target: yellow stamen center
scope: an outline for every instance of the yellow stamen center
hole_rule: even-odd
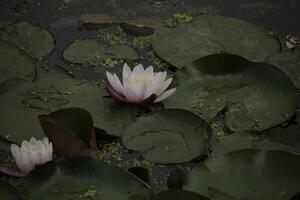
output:
[[[140,84],[148,84],[152,82],[152,79],[150,79],[145,77],[139,76],[135,76],[137,77],[132,77],[133,80]]]

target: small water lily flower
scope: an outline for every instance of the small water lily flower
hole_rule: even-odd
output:
[[[134,67],[132,71],[126,63],[125,63],[123,67],[123,84],[120,80],[117,75],[106,72],[106,75],[110,85],[106,88],[110,94],[110,95],[119,100],[125,102],[142,104],[150,100],[155,103],[160,102],[172,95],[176,90],[176,88],[166,90],[172,82],[172,78],[167,78],[167,72],[161,72],[155,73],[152,66],[147,67],[146,69],[140,64]]]
[[[21,147],[18,146],[14,144],[11,145],[11,150],[12,154],[16,161],[16,163],[19,168],[23,174],[27,174],[28,173],[35,168],[36,165],[42,165],[49,161],[53,160],[53,149],[52,144],[46,137],[41,140],[37,140],[33,137],[34,138],[31,138],[29,142],[25,141],[23,141]]]

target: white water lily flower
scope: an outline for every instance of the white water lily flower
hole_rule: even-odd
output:
[[[176,88],[171,88],[173,89],[166,90],[172,82],[172,78],[167,78],[167,72],[161,72],[155,73],[152,66],[147,67],[146,69],[140,64],[134,67],[132,71],[126,63],[125,63],[123,67],[123,84],[120,80],[116,74],[112,74],[108,72],[105,73],[110,84],[111,85],[107,87],[109,94],[121,101],[125,102],[136,103],[144,103],[148,99],[154,97],[154,104],[162,101],[170,96],[175,92]]]
[[[52,144],[46,137],[41,140],[37,140],[33,137],[34,138],[31,138],[29,142],[25,141],[23,141],[21,147],[18,146],[14,144],[11,145],[11,151],[16,161],[17,165],[22,172],[22,173],[26,174],[28,173],[35,168],[36,165],[41,165],[47,162],[52,160],[53,154],[53,149]]]

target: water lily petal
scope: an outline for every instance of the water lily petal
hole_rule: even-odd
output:
[[[113,75],[108,72],[106,72],[106,75],[108,80],[110,84],[117,92],[122,93],[124,92],[124,88],[119,79],[119,78],[116,79],[117,76],[115,75]]]
[[[35,164],[34,163],[32,157],[31,151],[29,149],[23,148],[23,145],[21,148],[21,156],[19,161],[19,163],[17,159],[16,162],[18,166],[22,172],[27,173],[31,171],[33,169],[34,169]]]
[[[155,79],[152,86],[153,90],[152,88],[154,95],[155,93],[158,97],[158,94],[161,90],[163,84],[164,84],[167,74],[167,72],[162,72],[162,73],[158,78],[156,81]]]
[[[49,147],[49,139],[46,137],[45,136],[42,140],[42,142],[46,149],[50,148]]]
[[[126,62],[123,66],[123,80],[125,76],[126,77],[129,79],[130,79],[132,73],[130,68],[127,64]]]
[[[131,87],[127,85],[126,87],[125,85],[125,96],[128,102],[132,102],[133,103],[138,102],[139,98],[135,91],[134,92],[133,87]]]
[[[127,102],[126,98],[121,94],[120,94],[115,90],[111,87],[109,85],[107,88],[107,92],[113,97],[118,100],[125,102]]]
[[[141,64],[139,64],[135,66],[132,73],[132,76],[136,77],[137,76],[141,76],[144,71],[143,65]]]
[[[14,144],[11,144],[11,152],[14,158],[19,160],[21,156],[20,147]]]
[[[139,97],[136,91],[138,91],[137,86],[138,85],[132,84],[131,80],[130,80],[126,78],[125,77],[123,81],[124,87],[124,95],[127,101],[130,102],[137,102],[139,98]]]
[[[30,138],[29,142],[25,141],[23,141],[21,147],[16,146],[18,145],[12,144],[11,147],[11,151],[16,161],[16,163],[19,168],[22,172],[22,173],[26,174],[32,170],[33,168],[34,170],[35,165],[40,165],[52,160],[53,154],[53,148],[51,142],[49,145],[49,141],[46,137],[42,140],[37,140],[34,138]]]
[[[49,153],[47,155],[48,161],[51,161],[53,158],[53,146],[51,142],[50,141],[49,146],[47,153]]]
[[[37,141],[36,138],[32,137],[29,141],[30,145],[35,145]]]
[[[158,96],[154,102],[155,103],[156,103],[160,102],[164,100],[173,94],[176,90],[176,88],[171,88],[173,89],[170,89],[164,92],[159,96]]]
[[[116,86],[118,90],[117,91],[122,94],[124,94],[124,88],[120,80],[116,74],[114,74],[115,82]]]
[[[161,84],[160,90],[156,93],[158,96],[164,91],[168,88],[172,81],[172,78],[167,79],[166,82],[165,80],[163,84]]]
[[[142,76],[146,79],[154,80],[153,79],[154,74],[153,71],[153,66],[150,66],[146,68]]]
[[[143,85],[139,85],[138,89],[137,87],[137,92],[136,92],[138,97],[138,101],[136,102],[142,102],[145,98],[145,94],[147,90],[147,85],[145,84]]]
[[[147,98],[151,96],[152,94],[156,94],[156,90],[157,91],[160,89],[158,88],[160,84],[162,84],[167,74],[166,72],[159,72],[155,74],[153,78],[153,82],[152,83],[147,85],[147,90],[144,97]]]
[[[123,85],[122,83],[116,74],[113,75],[108,72],[106,72],[107,77],[110,85],[107,89],[110,95],[119,100],[122,101],[134,103],[141,103],[152,95],[154,95],[153,98],[157,97],[157,101],[161,101],[159,96],[163,95],[167,95],[168,93],[164,94],[164,92],[170,85],[172,81],[172,77],[166,80],[167,72],[162,72],[154,73],[153,66],[148,66],[145,70],[142,64],[137,65],[131,70],[129,66],[125,63],[123,66]]]

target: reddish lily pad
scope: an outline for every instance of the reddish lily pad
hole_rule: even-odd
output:
[[[95,138],[95,132],[94,127],[93,120],[89,112],[85,110],[78,108],[65,108],[54,112],[49,115],[40,115],[39,118],[40,122],[45,134],[53,144],[54,151],[61,156],[92,155],[97,159],[97,144]]]

